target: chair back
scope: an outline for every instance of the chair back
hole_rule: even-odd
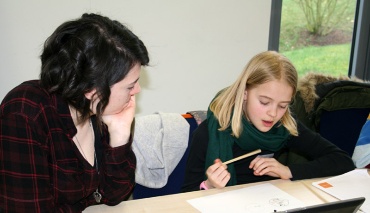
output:
[[[169,175],[167,184],[161,188],[150,188],[136,183],[133,193],[133,199],[139,199],[166,195],[180,193],[182,185],[184,180],[186,163],[188,157],[191,140],[191,136],[193,131],[197,128],[198,124],[194,117],[189,114],[185,114],[182,116],[186,119],[190,126],[189,136],[188,147],[185,152],[178,164],[175,168],[173,172]]]
[[[345,151],[346,151],[351,157],[353,153],[362,127],[366,120],[370,112],[370,108],[356,108],[352,109],[347,109],[331,111],[322,111],[321,117],[319,125],[319,132],[323,137],[336,144],[340,148]]]

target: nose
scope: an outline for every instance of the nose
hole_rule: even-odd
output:
[[[272,117],[275,118],[277,114],[277,106],[273,106],[268,110],[267,114]]]
[[[132,94],[130,95],[134,95],[140,92],[141,91],[141,87],[139,83],[140,82],[136,82],[136,84],[134,86],[133,90],[131,92]]]

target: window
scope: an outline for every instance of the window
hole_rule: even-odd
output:
[[[364,0],[352,1],[354,0],[329,0],[325,1],[315,0],[272,0],[271,21],[270,28],[269,49],[279,51],[288,57],[296,66],[300,77],[307,72],[317,72],[326,74],[355,76],[359,78],[369,80],[370,71],[366,72],[369,68],[369,34],[370,16],[363,11],[370,11],[370,1]],[[306,27],[314,22],[308,23],[304,10],[308,14],[311,4],[322,4],[320,5],[314,5],[322,8],[324,19],[326,14],[323,13],[330,13],[332,18],[324,23],[324,28],[320,30]],[[333,7],[336,11],[330,11]]]

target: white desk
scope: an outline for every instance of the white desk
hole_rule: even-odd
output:
[[[127,212],[131,213],[142,212],[160,212],[158,213],[174,212],[178,213],[183,212],[189,213],[190,212],[200,212],[187,202],[187,200],[204,196],[210,195],[259,184],[267,182],[260,182],[258,183],[247,184],[228,187],[221,189],[216,189],[197,191],[156,197],[143,199],[124,201],[117,205],[112,207],[104,205],[100,205],[88,207],[83,213],[99,213],[103,212],[116,213],[114,212],[120,213]],[[306,204],[311,205],[339,200],[311,185],[312,182],[321,180],[327,178],[316,178],[314,179],[310,179],[298,181],[282,180],[278,180],[266,181],[277,187],[300,200]]]

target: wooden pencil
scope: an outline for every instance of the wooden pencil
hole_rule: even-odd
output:
[[[222,163],[225,165],[229,164],[231,163],[245,158],[259,153],[261,152],[261,149],[258,149],[254,151],[248,153],[232,159]]]

